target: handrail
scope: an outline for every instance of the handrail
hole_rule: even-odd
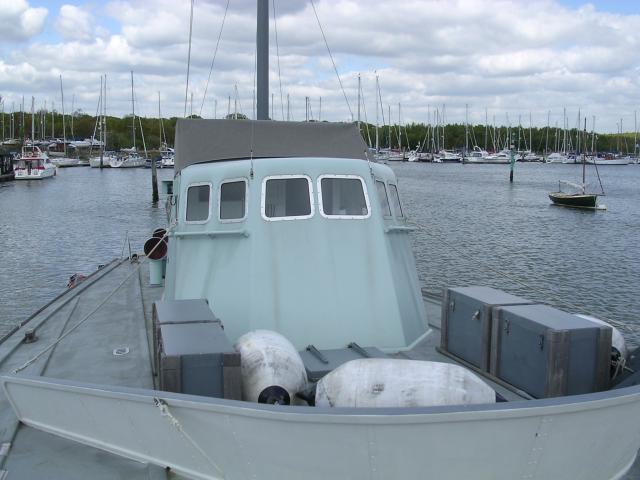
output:
[[[249,237],[249,232],[245,229],[240,230],[223,230],[213,231],[191,232],[173,232],[169,234],[169,237],[182,238],[188,237],[192,237],[207,236],[213,238],[221,236],[238,236]]]

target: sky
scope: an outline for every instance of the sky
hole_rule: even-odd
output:
[[[287,96],[292,120],[305,120],[305,98],[309,96],[312,118],[336,121],[357,119],[358,74],[362,84],[361,118],[372,123],[390,119],[404,123],[433,121],[435,107],[447,122],[493,123],[529,126],[564,125],[564,110],[569,127],[577,126],[579,111],[599,132],[634,131],[635,110],[640,110],[640,0],[393,0],[313,0],[270,0],[270,86],[275,120],[286,117]],[[27,111],[34,96],[36,108],[62,110],[60,79],[62,75],[65,112],[80,111],[93,114],[97,109],[101,75],[107,74],[107,113],[120,116],[131,113],[131,75],[134,71],[135,113],[157,117],[159,91],[163,116],[183,116],[187,98],[187,112],[211,118],[236,109],[253,117],[256,0],[230,0],[224,26],[221,30],[227,0],[195,0],[188,95],[186,89],[190,2],[186,0],[90,0],[84,1],[0,0],[0,92],[5,112],[17,110],[24,95]],[[338,80],[313,9],[314,5],[339,75]],[[209,70],[219,34],[220,41],[213,70]],[[381,89],[376,92],[376,75]]]

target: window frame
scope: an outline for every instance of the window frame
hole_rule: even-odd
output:
[[[263,178],[261,192],[261,215],[264,220],[269,221],[281,221],[302,220],[312,218],[315,213],[315,208],[313,192],[313,183],[311,179],[308,175],[300,174],[288,174],[286,175],[272,175]],[[310,212],[308,215],[296,216],[268,217],[265,210],[266,204],[266,184],[268,180],[293,179],[297,178],[303,178],[307,180],[309,194]]]
[[[245,177],[239,177],[235,178],[225,179],[220,182],[218,189],[218,219],[219,223],[238,223],[243,222],[247,219],[248,213],[249,194],[248,181]],[[240,181],[244,182],[245,186],[244,213],[243,218],[225,219],[221,219],[221,209],[222,205],[221,200],[222,186],[227,183],[235,183]]]
[[[374,178],[374,184],[376,187],[376,195],[378,195],[377,183],[381,183],[383,187],[385,194],[387,202],[388,212],[381,212],[384,219],[393,219],[393,208],[390,201],[389,196],[389,191],[387,183],[384,179]],[[379,206],[382,211],[382,205],[379,205]]]
[[[401,219],[405,219],[406,217],[404,213],[404,207],[399,195],[398,184],[388,183],[389,189],[390,192],[391,190],[391,186],[395,187],[396,199],[400,209],[400,212],[396,212],[395,203],[392,207],[393,214],[395,218]]]
[[[185,224],[205,224],[209,222],[211,218],[212,214],[212,209],[213,187],[211,182],[205,181],[203,182],[196,182],[188,184],[185,193],[186,199],[185,203],[184,220]],[[205,185],[209,187],[208,215],[205,220],[187,220],[187,216],[189,193],[189,188],[197,186],[205,186]]]
[[[332,219],[363,220],[370,218],[371,214],[371,207],[366,184],[363,178],[357,175],[333,174],[323,174],[318,177],[316,182],[317,184],[318,200],[319,212],[323,218]],[[321,181],[326,178],[347,179],[356,179],[360,181],[363,190],[367,211],[367,215],[330,215],[325,213],[322,198],[322,190]]]

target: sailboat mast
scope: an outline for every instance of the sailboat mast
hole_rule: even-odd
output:
[[[361,98],[361,77],[359,73],[358,76],[358,93],[357,98],[358,96],[357,117],[357,122],[358,130],[360,131],[361,120],[360,118]]]
[[[35,100],[33,96],[32,95],[31,114],[31,135],[32,145],[35,139],[35,133],[34,114],[34,104]]]
[[[583,192],[587,193],[586,192],[586,177],[585,179],[586,173],[586,149],[583,145],[582,166],[582,178]],[[587,136],[586,135],[586,130],[587,120],[585,115],[584,124],[584,131],[583,135]],[[583,142],[584,144],[584,139]]]
[[[256,35],[257,73],[256,77],[257,85],[257,120],[267,120],[269,115],[269,32],[269,4],[268,0],[257,0],[257,24]]]
[[[62,102],[62,114],[63,136],[63,149],[64,155],[66,158],[66,131],[65,120],[64,101],[64,97],[62,79],[62,75],[60,75],[61,100]]]
[[[132,114],[132,129],[133,147],[134,151],[136,149],[136,145],[135,124],[135,120],[136,118],[135,111],[134,90],[133,71],[131,71],[131,92]]]
[[[376,95],[376,128],[375,132],[376,144],[376,152],[379,152],[379,107],[380,107],[378,99],[378,95]],[[379,79],[377,75],[376,76],[376,91],[379,92]]]

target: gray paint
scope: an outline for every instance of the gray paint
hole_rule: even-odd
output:
[[[387,357],[382,351],[374,347],[364,347],[363,350],[367,353],[366,357],[361,354],[357,349],[347,347],[342,349],[319,350],[319,351],[326,363],[308,349],[299,352],[306,369],[307,375],[310,381],[317,381],[331,371],[348,361],[364,358],[384,358]]]
[[[257,20],[256,43],[256,53],[257,57],[256,64],[257,71],[256,78],[257,83],[256,88],[257,99],[256,103],[258,120],[269,120],[269,4],[268,0],[257,0]]]
[[[594,392],[608,386],[611,340],[611,329],[545,305],[495,307],[493,314],[492,353],[491,374],[538,398]]]
[[[441,348],[485,372],[490,371],[489,363],[491,343],[492,307],[500,305],[512,305],[531,304],[531,301],[489,287],[477,286],[445,288],[442,305]]]
[[[366,159],[367,147],[355,124],[315,122],[278,122],[259,120],[228,120],[178,119],[176,126],[175,143],[175,172],[178,173],[188,165],[232,159],[287,157],[320,157]]]
[[[219,323],[191,323],[187,324],[169,324],[160,326],[158,362],[159,366],[160,386],[161,390],[199,395],[240,399],[240,391],[224,390],[232,388],[240,382],[228,379],[225,384],[225,376],[236,376],[240,379],[240,357],[229,341]]]

